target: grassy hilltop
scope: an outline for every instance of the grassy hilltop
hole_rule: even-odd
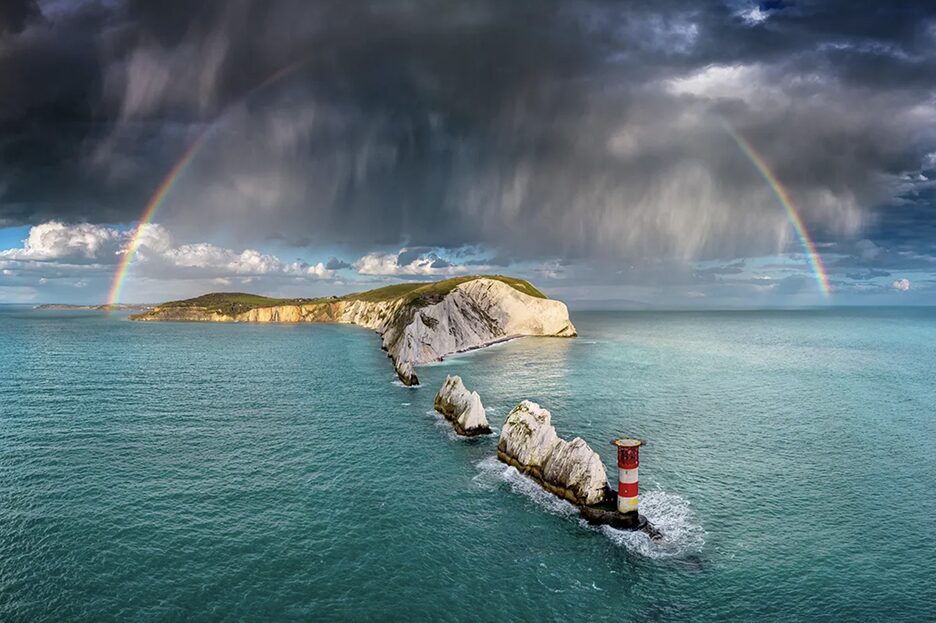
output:
[[[245,293],[212,293],[189,299],[160,303],[159,308],[197,308],[212,312],[218,312],[228,315],[235,315],[257,308],[285,305],[294,305],[358,300],[369,302],[377,302],[400,299],[418,306],[428,305],[436,302],[458,285],[480,278],[494,279],[506,283],[518,291],[536,298],[549,298],[528,281],[500,275],[474,275],[447,279],[435,282],[416,282],[396,284],[362,292],[349,294],[339,297],[309,298],[275,298]]]

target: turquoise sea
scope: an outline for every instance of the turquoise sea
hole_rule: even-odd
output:
[[[0,621],[406,620],[411,621],[933,621],[936,608],[936,309],[835,309],[735,312],[574,312],[579,338],[518,340],[419,369],[421,388],[398,386],[375,333],[351,326],[136,323],[95,312],[38,311],[0,306]],[[482,396],[496,430],[512,405],[527,397],[551,410],[560,435],[584,437],[615,472],[610,439],[627,434],[648,440],[641,456],[642,511],[667,534],[664,541],[583,526],[572,509],[494,460],[496,437],[459,441],[430,408],[445,373],[457,373]]]

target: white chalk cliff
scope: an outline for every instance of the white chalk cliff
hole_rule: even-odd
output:
[[[570,320],[566,305],[558,301],[529,296],[500,281],[479,278],[457,286],[437,303],[412,310],[413,316],[409,322],[391,323],[383,333],[385,347],[397,359],[418,364],[442,359],[446,355],[473,349],[513,337],[526,336],[575,336],[575,329]]]
[[[492,433],[479,395],[476,391],[469,392],[459,376],[447,375],[443,384],[435,398],[434,408],[452,422],[453,426],[458,434],[465,436],[472,436]]]
[[[453,287],[418,297],[401,296],[370,300],[366,295],[302,302],[258,306],[240,312],[200,305],[198,299],[161,305],[132,318],[136,320],[164,320],[230,322],[333,322],[354,324],[372,329],[381,335],[383,348],[387,351],[401,380],[408,385],[419,383],[412,366],[442,359],[448,355],[482,347],[514,337],[527,336],[571,337],[577,335],[565,304],[559,301],[532,296],[497,278],[479,277],[459,281]],[[534,290],[528,283],[516,281]]]
[[[549,411],[530,401],[524,400],[509,413],[501,433],[498,448],[498,458],[537,480],[544,488],[576,504],[585,505],[598,504],[611,496],[605,469],[600,457],[583,439],[577,437],[570,441],[560,439],[551,423],[551,415]]]

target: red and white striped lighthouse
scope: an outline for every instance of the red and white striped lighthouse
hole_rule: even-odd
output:
[[[639,449],[642,444],[641,440],[632,438],[616,439],[611,443],[617,447],[617,460],[619,471],[617,506],[618,513],[635,526],[639,523],[638,506],[638,483]]]

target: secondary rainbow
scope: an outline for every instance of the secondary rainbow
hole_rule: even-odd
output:
[[[132,261],[140,244],[141,236],[147,225],[151,223],[156,212],[173,186],[190,164],[212,130],[224,116],[225,112],[256,93],[306,64],[311,59],[303,58],[280,69],[252,88],[226,108],[219,117],[202,131],[173,166],[152,195],[138,221],[116,271],[108,296],[107,305],[111,309],[118,303]]]
[[[749,142],[729,125],[725,124],[726,130],[746,156],[769,185],[784,208],[789,221],[798,236],[815,276],[816,280],[823,295],[828,298],[831,290],[826,270],[806,227],[789,195],[763,159],[754,149]]]

